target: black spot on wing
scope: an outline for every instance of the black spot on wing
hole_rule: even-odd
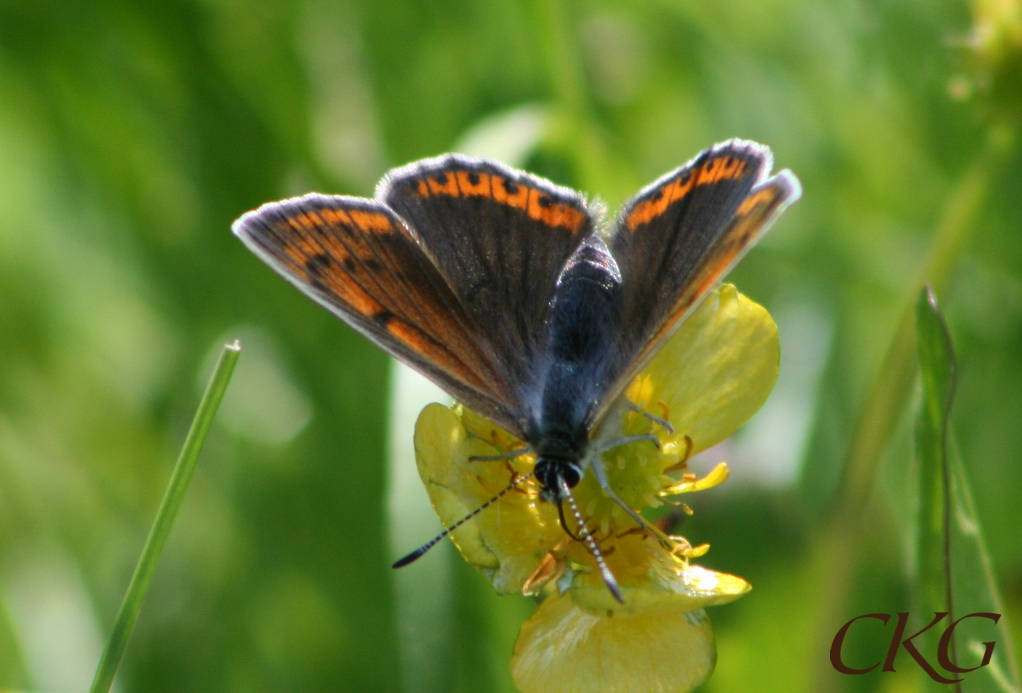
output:
[[[334,261],[332,257],[326,253],[319,253],[308,258],[306,262],[306,270],[312,275],[316,277],[320,276],[329,270]]]
[[[373,321],[381,327],[385,329],[396,317],[395,314],[387,310],[381,310],[372,316]]]

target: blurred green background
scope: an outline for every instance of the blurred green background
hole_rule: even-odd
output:
[[[770,402],[738,435],[692,463],[699,472],[727,458],[733,480],[692,500],[696,513],[679,531],[714,548],[700,563],[746,577],[756,588],[745,599],[710,612],[718,633],[719,667],[703,691],[912,691],[921,681],[903,653],[896,674],[837,676],[825,655],[837,624],[861,613],[911,610],[911,407],[916,387],[895,334],[923,281],[934,281],[958,349],[961,380],[953,423],[1012,623],[1022,625],[1022,162],[1016,141],[1022,98],[1022,8],[1013,0],[673,0],[629,1],[461,0],[164,0],[160,2],[0,0],[0,688],[58,693],[86,690],[216,351],[226,339],[241,338],[245,349],[117,678],[120,691],[513,691],[506,667],[518,626],[534,606],[525,598],[499,598],[445,546],[395,576],[388,562],[436,529],[407,457],[419,388],[371,345],[282,281],[230,236],[231,220],[262,202],[312,190],[368,195],[387,168],[453,149],[503,158],[618,205],[637,189],[715,142],[735,136],[763,141],[803,181],[804,197],[730,277],[740,290],[770,309],[781,329],[782,373]],[[876,643],[849,641],[849,660],[872,661]]]

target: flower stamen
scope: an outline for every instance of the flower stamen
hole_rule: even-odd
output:
[[[692,454],[694,445],[692,438],[686,434],[683,438],[686,448],[684,453],[678,462],[664,469],[664,473],[669,473],[681,471],[687,469],[687,464]]]

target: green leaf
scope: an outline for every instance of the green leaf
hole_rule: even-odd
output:
[[[112,633],[99,663],[91,688],[89,693],[105,693],[109,690],[139,614],[161,554],[183,499],[210,426],[226,390],[241,350],[240,344],[236,341],[225,345],[202,398],[169,482],[119,611]]]
[[[958,681],[955,690],[981,693],[992,692],[1019,692],[1018,675],[1006,621],[999,616],[1003,610],[964,471],[949,442],[949,419],[956,386],[956,365],[950,335],[929,286],[921,294],[916,311],[916,329],[922,394],[916,425],[919,501],[917,536],[916,620],[927,624],[937,612],[949,612],[949,616],[916,640],[924,657],[946,678]],[[960,668],[980,667],[970,672],[951,672],[939,663],[942,636],[949,662]],[[928,678],[932,690],[946,691],[948,687]],[[960,621],[951,635],[944,636],[952,622]],[[981,666],[988,648],[992,653],[986,666]]]

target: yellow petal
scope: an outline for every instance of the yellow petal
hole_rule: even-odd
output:
[[[657,507],[659,496],[701,490],[722,482],[727,476],[726,466],[717,469],[707,478],[693,485],[663,477],[663,472],[675,466],[687,456],[718,443],[739,428],[762,405],[775,383],[779,365],[779,345],[776,326],[766,310],[737,292],[732,285],[724,285],[712,293],[627,388],[626,398],[654,416],[668,419],[676,433],[669,435],[649,418],[629,409],[623,399],[616,402],[596,435],[605,444],[621,438],[655,433],[661,441],[661,450],[645,439],[608,450],[602,455],[608,481],[620,498],[632,508]],[[593,475],[587,473],[574,491],[585,518],[602,534],[634,527],[634,521],[603,492]],[[686,435],[692,439],[691,450],[685,440]]]
[[[684,478],[680,481],[676,483],[665,487],[660,490],[660,495],[675,495],[704,490],[714,487],[726,481],[730,474],[729,470],[726,463],[721,462],[708,474],[701,479],[691,478]],[[693,477],[696,475],[686,475]]]
[[[579,607],[568,592],[548,598],[523,626],[516,642],[511,664],[512,676],[521,693],[684,693],[703,683],[713,670],[716,656],[712,628],[704,612],[669,604],[628,615],[593,614]]]
[[[636,532],[605,539],[606,562],[618,580],[625,603],[620,605],[611,595],[589,555],[577,552],[577,544],[567,550],[576,571],[567,591],[548,598],[522,627],[512,658],[512,676],[522,693],[624,693],[654,691],[689,691],[703,682],[712,671],[715,655],[712,630],[702,607],[728,602],[747,592],[751,586],[740,578],[694,566],[666,549],[655,538]]]
[[[733,575],[714,571],[691,564],[684,572],[682,578],[687,596],[705,606],[713,606],[725,604],[734,600],[751,590],[751,585],[743,578]]]
[[[471,418],[465,413],[475,437],[470,438],[461,419],[447,407],[432,403],[424,408],[416,423],[414,442],[418,471],[441,522],[448,527],[480,507],[509,485],[513,477],[510,461],[469,461],[470,455],[493,455],[495,449],[484,440],[491,440],[493,431],[483,430],[483,426],[496,428],[477,415]],[[534,484],[523,484],[521,488],[510,492],[453,533],[452,537],[465,560],[480,568],[498,594],[520,592],[523,584],[536,570],[550,549],[565,537],[558,523],[556,508],[537,499]]]
[[[708,488],[726,478],[726,467],[720,467],[704,480],[674,480],[663,473],[678,466],[689,453],[709,447],[732,433],[762,405],[776,378],[779,356],[776,327],[766,310],[741,295],[728,284],[711,294],[627,389],[628,398],[655,416],[668,418],[677,432],[668,436],[662,426],[628,408],[623,398],[615,405],[597,434],[603,442],[655,432],[662,442],[661,450],[646,439],[613,448],[601,455],[611,488],[632,508],[656,507],[665,485],[672,494]],[[492,455],[520,447],[522,443],[481,416],[459,405],[452,411],[439,405],[424,408],[416,427],[415,446],[420,475],[442,522],[448,527],[489,501],[517,476],[530,472],[535,461],[533,454],[494,462],[469,462],[469,455]],[[539,501],[536,482],[530,479],[455,532],[454,539],[464,557],[485,573],[498,593],[519,592],[550,552],[566,539],[557,521],[557,507]],[[592,473],[588,471],[573,492],[588,526],[603,537],[634,529],[635,521],[603,492]]]
[[[776,325],[764,308],[737,292],[734,286],[725,284],[707,298],[696,311],[667,342],[639,377],[648,376],[652,385],[633,385],[628,394],[645,395],[646,399],[638,403],[658,415],[654,404],[664,402],[670,413],[669,420],[678,433],[669,443],[688,435],[694,442],[693,453],[709,448],[732,434],[759,409],[772,389],[778,374],[780,351]]]
[[[618,581],[625,603],[621,604],[614,599],[595,566],[595,562],[584,548],[576,544],[569,547],[569,556],[577,563],[589,569],[575,575],[569,590],[574,602],[583,609],[596,614],[626,615],[668,606],[691,610],[728,603],[750,591],[752,586],[742,578],[689,564],[684,558],[674,555],[653,538],[635,532],[603,542],[606,563]]]

